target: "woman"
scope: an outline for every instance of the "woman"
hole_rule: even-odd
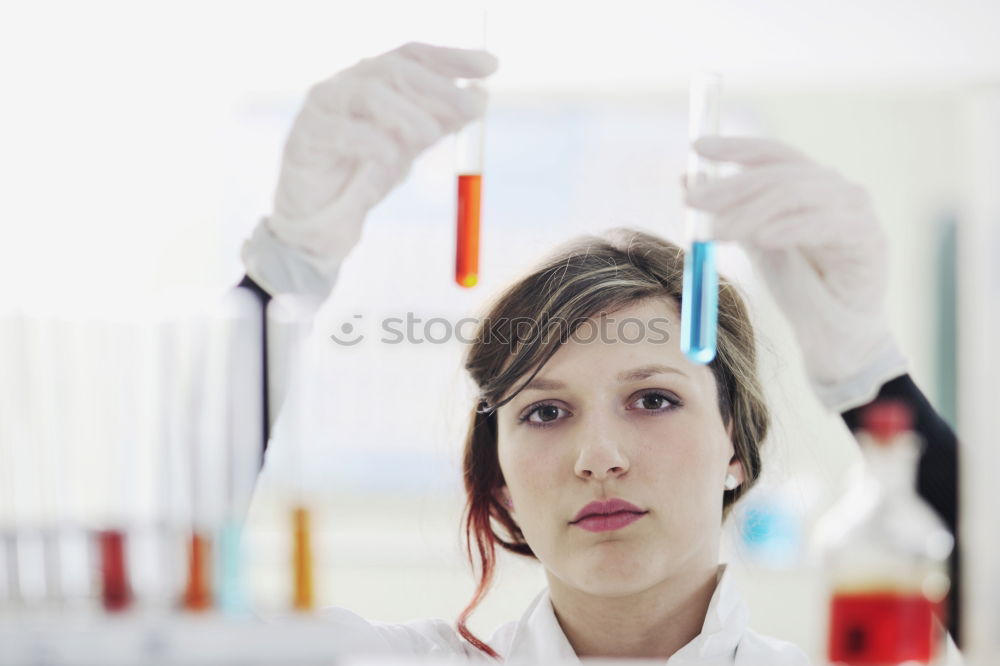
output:
[[[735,289],[724,280],[720,289],[718,355],[708,366],[690,362],[679,349],[679,308],[683,275],[683,252],[674,245],[641,232],[614,230],[607,239],[584,236],[500,296],[468,352],[466,366],[481,391],[482,401],[473,414],[465,451],[468,538],[477,547],[481,578],[477,595],[458,623],[460,634],[486,653],[515,658],[621,657],[730,660],[738,653],[741,663],[766,654],[768,663],[804,663],[804,656],[794,646],[758,636],[746,628],[745,612],[718,558],[723,516],[761,473],[760,445],[767,431],[768,415],[756,374],[755,340],[746,309]],[[518,625],[506,625],[486,646],[465,628],[465,619],[485,593],[493,570],[495,545],[541,560],[550,585]],[[535,328],[510,325],[534,320]]]
[[[341,608],[330,612],[345,647],[411,654],[446,654],[546,661],[595,656],[669,658],[669,663],[801,664],[807,659],[796,646],[758,635],[747,627],[746,610],[717,556],[721,524],[726,512],[760,475],[760,447],[769,420],[756,375],[753,332],[742,299],[725,280],[720,288],[718,357],[708,367],[689,363],[676,345],[683,255],[677,247],[647,234],[619,229],[606,238],[582,238],[510,288],[493,306],[468,353],[467,368],[481,391],[465,447],[469,556],[479,564],[480,588],[454,628],[439,620],[397,625],[372,624]],[[954,452],[954,440],[912,383],[884,317],[885,242],[864,191],[773,140],[712,138],[697,141],[695,148],[708,158],[740,164],[742,173],[688,190],[687,203],[714,213],[716,238],[740,242],[762,274],[793,325],[817,398],[849,418],[880,393],[901,396],[919,409],[918,424],[936,451]],[[358,240],[366,212],[404,177],[414,157],[436,140],[484,113],[485,95],[474,87],[459,87],[454,79],[476,79],[493,73],[497,62],[487,53],[411,44],[361,63],[312,88],[288,140],[273,213],[261,222],[243,248],[247,285],[265,297],[282,291],[327,296],[342,260]],[[518,621],[502,626],[486,643],[471,633],[464,623],[489,588],[497,545],[541,561],[550,584]],[[494,328],[519,317],[536,322],[533,335]],[[955,485],[939,478],[927,487],[943,487],[945,514]]]

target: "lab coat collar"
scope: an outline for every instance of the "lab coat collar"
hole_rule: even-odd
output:
[[[679,666],[695,663],[733,663],[736,649],[748,625],[748,610],[725,563],[717,568],[715,589],[711,598],[701,632],[666,661],[669,666]],[[579,660],[556,618],[547,587],[534,600],[516,626],[506,659],[513,662],[552,663],[558,661],[579,664]]]

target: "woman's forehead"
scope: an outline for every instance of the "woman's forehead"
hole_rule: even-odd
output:
[[[556,349],[555,353],[535,375],[531,385],[541,387],[562,383],[578,378],[588,381],[596,379],[620,380],[639,379],[657,374],[676,374],[693,380],[711,372],[706,366],[691,362],[679,349],[679,311],[668,299],[651,298],[621,308],[615,311],[599,313],[575,329],[574,334]],[[519,384],[532,375],[529,371]]]

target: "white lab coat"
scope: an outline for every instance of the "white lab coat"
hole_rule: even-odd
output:
[[[726,565],[722,563],[718,568],[716,588],[711,598],[701,633],[666,661],[668,666],[709,665],[764,666],[805,666],[810,664],[806,654],[792,643],[760,635],[748,627],[748,610]],[[345,651],[441,658],[456,661],[493,661],[462,638],[448,621],[438,619],[413,621],[401,624],[370,622],[343,608],[330,608],[323,611],[323,616],[337,624],[334,636],[344,640]],[[544,665],[560,663],[579,664],[579,660],[556,619],[547,589],[543,589],[532,602],[519,620],[506,623],[497,629],[487,643],[508,662]]]

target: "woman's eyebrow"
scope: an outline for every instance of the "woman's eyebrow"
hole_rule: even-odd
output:
[[[688,377],[686,373],[676,368],[660,364],[649,364],[619,373],[617,379],[619,383],[624,383],[643,380],[658,374],[666,374],[673,373]]]
[[[686,373],[676,368],[660,364],[650,364],[620,372],[616,378],[619,383],[625,383],[643,380],[658,374],[668,374],[672,373],[687,377]],[[536,377],[524,387],[522,391],[534,390],[539,391],[546,391],[557,390],[565,388],[565,384],[561,381]]]

